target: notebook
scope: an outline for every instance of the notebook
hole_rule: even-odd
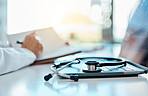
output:
[[[41,40],[39,40],[43,45],[43,51],[40,56],[35,60],[38,61],[43,61],[48,60],[59,57],[64,56],[70,54],[76,53],[81,51],[81,50],[77,48],[79,47],[75,48],[74,46],[69,46],[65,45],[64,39],[63,41],[54,30],[51,26],[50,28],[46,28],[35,30],[30,31],[26,32],[24,32],[16,34],[8,35],[8,40],[10,44],[10,46],[14,47],[15,48],[20,48],[21,46],[21,44],[17,44],[16,41],[21,40],[19,41],[23,41],[26,35],[30,34],[30,33],[34,32],[38,35],[36,36]]]

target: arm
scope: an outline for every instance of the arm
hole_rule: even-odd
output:
[[[31,33],[33,34],[30,34],[26,36],[22,45],[22,48],[0,48],[0,74],[2,74],[16,70],[28,65],[32,64],[42,51],[43,49],[42,44],[40,44],[38,40],[35,37],[35,33]]]
[[[36,57],[32,52],[27,49],[23,48],[15,48],[17,49],[11,48],[0,48],[0,74],[2,74],[16,70],[28,65],[32,63],[33,63],[36,58]]]

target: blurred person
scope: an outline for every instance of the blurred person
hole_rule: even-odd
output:
[[[148,67],[148,0],[140,0],[138,1],[137,1],[136,5],[132,13],[134,13],[132,17],[131,19],[130,17],[130,20],[126,33],[125,37],[123,41],[121,49],[120,56],[121,57],[125,58],[134,62]]]

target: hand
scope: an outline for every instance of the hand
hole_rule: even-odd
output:
[[[37,58],[42,51],[43,49],[42,43],[41,45],[39,42],[35,37],[35,32],[32,33],[26,36],[23,42],[22,47],[23,48],[25,48],[33,52],[36,56]]]

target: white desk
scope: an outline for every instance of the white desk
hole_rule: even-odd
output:
[[[45,64],[47,65],[40,65],[30,66],[8,74],[0,76],[0,96],[148,96],[148,80],[147,82],[148,76],[148,74],[142,76],[147,77],[146,79],[142,77],[133,77],[113,78],[105,78],[87,79],[80,79],[79,82],[75,82],[67,79],[66,80],[60,79],[56,76],[49,81],[50,82],[45,82],[43,78],[44,78],[44,76],[50,72],[51,72],[49,69],[50,64]]]
[[[49,65],[40,65],[36,66],[31,66],[12,73],[10,73],[6,75],[0,76],[0,96],[148,96],[148,84],[147,79],[146,79],[142,77],[114,78],[107,78],[89,79],[80,79],[79,82],[75,82],[70,80],[62,80],[60,79],[56,76],[48,82],[45,82],[43,78],[45,74],[47,74],[52,71],[49,71]]]

